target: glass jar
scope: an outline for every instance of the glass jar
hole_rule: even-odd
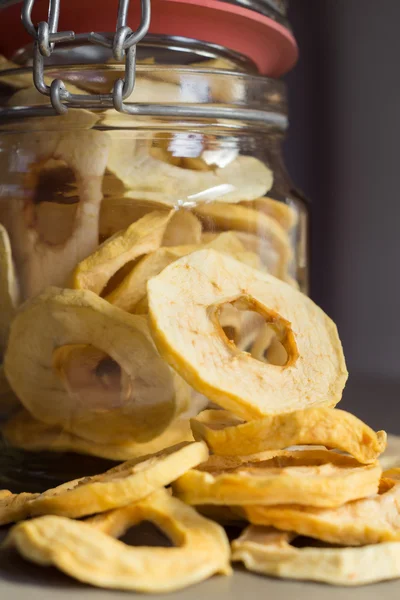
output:
[[[4,449],[2,470],[10,487],[18,489],[18,473],[24,472],[24,490],[35,491],[75,476],[99,472],[98,460],[119,461],[145,455],[190,438],[189,418],[208,405],[208,399],[188,386],[156,353],[147,324],[147,281],[176,260],[204,247],[233,256],[238,262],[269,273],[306,293],[308,288],[307,253],[308,209],[290,180],[283,163],[281,148],[287,124],[285,92],[282,82],[260,75],[258,66],[247,57],[215,44],[151,35],[139,47],[135,90],[125,102],[147,106],[144,114],[131,115],[100,107],[70,108],[66,115],[56,115],[48,100],[32,87],[30,67],[0,70],[0,292],[4,308],[0,318],[0,349],[5,361],[0,370],[0,406]],[[81,39],[55,50],[45,70],[46,82],[61,78],[73,93],[107,94],[124,71],[120,64],[112,63],[106,49],[88,59],[92,49]],[[261,360],[285,364],[281,346],[272,334],[260,353],[259,335],[266,322],[255,311],[229,305],[220,315],[220,324],[229,340]],[[15,54],[20,64],[29,62],[29,48]],[[86,457],[72,458],[69,451]],[[200,109],[195,117],[189,110]]]

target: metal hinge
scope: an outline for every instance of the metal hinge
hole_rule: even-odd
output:
[[[35,28],[31,17],[35,0],[24,0],[22,11],[22,21],[29,34],[34,38],[33,69],[33,78],[35,86],[42,94],[50,97],[52,105],[59,114],[65,114],[68,109],[67,104],[72,107],[98,106],[103,107],[108,104],[112,104],[119,112],[125,112],[124,100],[132,94],[135,85],[136,65],[136,46],[143,38],[149,30],[151,11],[151,0],[141,0],[141,23],[135,32],[127,25],[130,0],[119,0],[116,28],[115,34],[109,36],[93,32],[88,35],[89,41],[112,49],[114,59],[119,62],[125,61],[125,69],[124,78],[116,80],[113,88],[113,92],[109,94],[70,94],[61,79],[55,79],[50,86],[46,84],[44,76],[44,59],[52,54],[55,44],[75,39],[74,31],[58,32],[58,26],[60,11],[60,0],[49,0],[48,21],[40,22]]]

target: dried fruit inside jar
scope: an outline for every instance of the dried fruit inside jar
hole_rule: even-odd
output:
[[[185,122],[157,117],[132,117],[109,110],[72,110],[64,117],[26,118],[12,124],[0,124],[0,221],[10,241],[7,260],[20,293],[15,302],[16,320],[21,321],[18,303],[48,297],[48,287],[56,286],[65,302],[63,309],[40,311],[43,325],[27,326],[24,336],[11,334],[11,350],[5,340],[6,370],[14,394],[16,411],[2,429],[8,442],[26,450],[74,451],[112,458],[142,456],[148,447],[160,450],[169,443],[192,439],[188,420],[208,405],[208,399],[191,389],[154,350],[147,353],[148,366],[143,364],[141,345],[133,342],[118,350],[119,334],[113,323],[120,322],[125,333],[148,319],[147,283],[173,262],[203,248],[215,250],[259,271],[270,273],[291,285],[305,290],[303,255],[305,207],[294,193],[276,156],[283,131],[273,133],[268,124],[260,129],[246,123],[215,119]],[[264,88],[263,99],[277,111],[282,108],[280,92],[276,97],[275,83],[238,76],[239,65],[209,62],[186,70],[139,68],[135,101],[171,102],[241,103],[246,86],[255,87],[247,96],[257,98],[256,87]],[[270,327],[258,313],[228,302],[221,310],[220,321],[225,334],[239,349],[268,364],[286,364],[280,331]],[[7,106],[40,105],[44,99],[20,76],[14,87],[7,77]],[[85,73],[73,68],[75,92],[108,92],[92,86],[107,86],[116,69]],[[87,327],[84,305],[91,305],[90,293],[96,295],[94,325],[101,330],[94,339]],[[130,365],[122,364],[122,354],[130,346]],[[146,406],[136,405],[137,389]],[[150,379],[156,365],[161,377]],[[47,379],[40,374],[40,369],[47,370]]]

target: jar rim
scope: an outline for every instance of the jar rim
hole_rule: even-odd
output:
[[[276,127],[279,131],[287,128],[287,117],[285,113],[285,87],[282,81],[258,75],[237,71],[186,66],[146,65],[137,65],[137,74],[150,81],[166,82],[175,81],[178,88],[184,91],[186,87],[196,91],[197,80],[199,84],[199,96],[174,100],[165,103],[125,102],[126,113],[139,117],[146,116],[173,119],[224,119],[234,122],[242,121]],[[73,84],[84,92],[91,91],[91,87],[85,87],[84,82],[88,85],[90,78],[89,74],[93,74],[93,81],[99,82],[102,72],[111,90],[114,77],[111,82],[107,77],[111,72],[120,73],[123,66],[113,63],[98,65],[87,64],[77,65],[59,65],[46,67],[45,71],[49,79],[60,79],[64,81],[68,90],[68,83]],[[57,114],[50,105],[8,106],[0,109],[0,121],[20,119],[21,118],[54,116]],[[102,111],[115,108],[112,95],[104,91],[100,91],[101,96],[83,96],[79,106],[72,103],[66,105],[70,108],[85,108],[95,111]],[[213,86],[216,84],[232,91],[232,97],[227,90],[224,100],[218,100],[213,97]],[[30,68],[20,68],[1,72],[12,76],[30,73]]]
[[[258,74],[257,66],[253,60],[239,52],[211,42],[206,42],[189,37],[158,34],[148,34],[137,45],[137,60],[140,60],[140,52],[151,48],[154,52],[150,56],[158,49],[167,50],[173,50],[180,59],[194,55],[195,59],[190,61],[199,60],[225,59],[231,61],[249,73]],[[88,65],[100,67],[114,64],[108,59],[112,57],[111,49],[105,48],[99,45],[95,45],[89,42],[86,34],[76,34],[73,40],[66,41],[58,44],[50,57],[46,59],[46,66],[81,65]],[[29,61],[32,61],[34,44],[30,43],[16,51],[11,60],[24,68],[29,68]],[[64,53],[72,48],[77,48],[79,53],[74,53],[74,59],[82,58],[82,62],[69,61],[63,60],[57,63],[61,58],[60,52]],[[180,66],[190,66],[189,58],[187,64],[169,62],[161,64],[157,63],[151,66],[165,66],[171,68]],[[91,57],[87,55],[89,49]],[[80,57],[79,51],[83,53]],[[140,61],[136,66],[140,66]]]
[[[284,132],[288,126],[288,117],[281,113],[254,109],[207,106],[187,106],[152,104],[126,103],[127,112],[117,114],[123,114],[125,118],[132,118],[145,116],[171,118],[177,119],[182,118],[187,120],[208,119],[212,120],[219,119],[227,121],[249,123],[257,125],[271,126],[276,130]],[[16,107],[0,108],[0,124],[27,118],[43,118],[61,116],[50,106],[38,106],[34,107]],[[98,106],[89,105],[85,108],[94,111],[100,111]],[[108,106],[103,108],[113,108],[112,103]],[[125,121],[124,129],[128,128]]]
[[[187,73],[192,72],[193,75],[200,74],[208,74],[220,75],[228,78],[239,76],[243,79],[250,80],[252,79],[270,83],[279,87],[285,87],[282,80],[267,76],[254,72],[251,73],[238,70],[232,70],[217,68],[196,66],[194,69],[190,64],[186,65],[136,64],[136,72],[144,74],[150,71],[154,73],[168,71],[179,73]],[[58,64],[45,66],[44,72],[51,72],[57,69],[57,71],[66,71],[69,69],[77,69],[80,71],[100,70],[119,71],[124,68],[121,64],[114,62],[110,62],[105,64],[90,63],[68,64]],[[27,74],[32,73],[32,66],[25,66],[2,70],[1,69],[0,73],[9,75],[20,74]]]

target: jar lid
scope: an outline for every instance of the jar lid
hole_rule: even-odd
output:
[[[274,5],[282,7],[282,0],[151,0],[152,12],[150,33],[189,37],[224,46],[248,57],[256,64],[261,74],[273,77],[279,77],[289,71],[297,61],[298,53],[296,42],[290,30],[280,22],[265,14],[266,7]],[[114,30],[117,10],[117,2],[94,0],[82,3],[82,0],[68,0],[68,10],[61,10],[59,30],[72,30],[78,33],[97,31],[101,32]],[[14,0],[0,0],[1,15],[0,32],[0,51],[10,57],[19,49],[30,43],[31,39],[20,23],[21,2]],[[49,0],[36,0],[33,15],[33,22],[47,20]],[[131,3],[130,17],[136,23],[140,8],[140,2]],[[260,13],[256,5],[263,9]]]

